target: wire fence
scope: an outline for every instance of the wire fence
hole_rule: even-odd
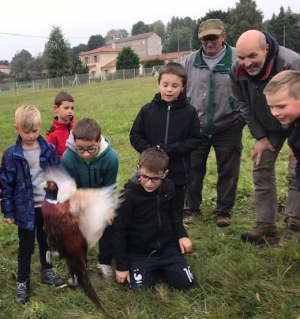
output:
[[[30,81],[17,81],[2,83],[0,85],[0,96],[17,94],[33,92],[38,92],[42,90],[49,90],[59,88],[72,87],[80,85],[86,85],[91,83],[98,82],[114,80],[131,79],[141,77],[153,76],[157,76],[158,74],[159,67],[153,67],[151,68],[143,68],[142,73],[137,69],[130,69],[118,70],[114,72],[109,71],[105,73],[102,77],[96,78],[91,78],[89,74],[77,74],[70,76],[65,76],[57,78],[33,79]]]

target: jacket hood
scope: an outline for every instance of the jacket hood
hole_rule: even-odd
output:
[[[73,151],[76,152],[76,148],[74,138],[72,131],[71,130],[69,137],[66,142],[66,146]],[[109,145],[109,144],[105,137],[101,135],[101,139],[99,151],[97,156],[98,156],[106,150]]]
[[[180,94],[177,98],[177,100],[173,102],[172,107],[173,108],[179,108],[184,107],[188,105],[189,105],[189,103],[185,94],[184,93],[180,93]],[[162,100],[161,95],[161,93],[157,93],[154,97],[152,101],[153,102],[158,104],[164,107],[168,107],[166,101]]]

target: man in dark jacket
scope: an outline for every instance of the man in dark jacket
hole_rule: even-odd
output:
[[[144,151],[140,157],[137,174],[127,182],[121,196],[120,204],[114,223],[114,254],[116,262],[116,280],[121,283],[129,282],[132,288],[155,286],[155,273],[160,270],[171,286],[180,290],[189,288],[193,281],[193,276],[183,254],[191,251],[192,245],[181,219],[176,211],[174,196],[175,190],[173,182],[165,178],[168,173],[167,167],[169,159],[165,152],[156,148],[151,148]]]
[[[286,139],[286,135],[280,123],[271,113],[263,92],[264,88],[274,75],[286,69],[300,70],[300,56],[296,53],[286,48],[279,46],[276,40],[266,32],[262,32],[255,30],[250,30],[243,33],[238,40],[236,46],[238,59],[233,65],[231,69],[231,76],[233,93],[239,106],[244,110],[243,116],[247,122],[250,131],[255,140],[252,155],[254,161],[253,178],[255,189],[255,196],[254,196],[256,215],[256,225],[253,229],[242,234],[241,239],[259,243],[265,240],[263,238],[277,240],[278,237],[276,225],[277,205],[277,198],[275,172],[275,163],[279,153]],[[287,227],[284,237],[290,232],[288,219],[293,216],[299,214],[300,210],[300,199],[298,191],[293,187],[295,177],[294,166],[290,161],[289,170],[289,189],[288,198],[286,206],[286,219]],[[291,162],[293,157],[288,158]]]

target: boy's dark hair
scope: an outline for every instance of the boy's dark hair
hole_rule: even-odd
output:
[[[158,81],[159,84],[161,80],[163,74],[173,74],[181,78],[183,83],[184,88],[185,87],[187,82],[187,73],[184,67],[180,64],[176,62],[170,62],[162,66],[162,67],[159,72]]]
[[[139,167],[141,168],[145,168],[151,172],[157,173],[164,172],[166,171],[169,163],[169,158],[167,154],[162,150],[161,150],[156,147],[154,148],[150,148],[142,152],[139,159]]]
[[[54,105],[55,105],[59,107],[63,102],[64,101],[70,102],[74,102],[74,100],[73,96],[69,93],[65,91],[63,91],[59,92],[56,96],[54,101]]]
[[[96,120],[89,118],[83,118],[85,119],[78,120],[76,123],[72,132],[74,137],[74,140],[79,139],[81,139],[87,141],[99,141],[99,140],[101,136],[101,129],[100,125]]]

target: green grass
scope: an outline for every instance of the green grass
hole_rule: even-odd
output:
[[[231,226],[226,229],[218,229],[215,224],[213,213],[216,197],[216,167],[214,153],[210,154],[203,195],[202,215],[194,225],[187,227],[194,246],[194,252],[187,257],[194,273],[197,283],[192,289],[184,293],[172,290],[163,284],[158,284],[153,291],[133,292],[113,281],[109,282],[102,281],[96,272],[97,251],[94,247],[88,254],[91,278],[97,292],[108,310],[117,318],[140,319],[241,319],[291,319],[300,315],[300,290],[299,286],[300,266],[300,252],[292,243],[283,249],[261,248],[240,242],[240,233],[254,225],[254,218],[251,150],[253,142],[246,128],[243,137],[244,147],[237,200]],[[76,100],[76,119],[92,117],[100,121],[104,132],[120,155],[120,168],[118,183],[120,189],[135,169],[138,156],[129,143],[128,136],[132,123],[140,107],[151,99],[157,91],[157,78],[151,77],[140,79],[113,81],[69,88]],[[38,256],[35,251],[32,264],[32,288],[31,301],[25,306],[16,305],[13,301],[15,290],[15,283],[11,275],[17,266],[17,235],[15,226],[8,226],[0,219],[0,319],[23,318],[33,319],[72,318],[81,318],[86,319],[103,318],[103,316],[86,297],[80,289],[72,290],[66,288],[58,290],[40,283]],[[50,127],[53,115],[52,108],[54,97],[59,90],[54,90],[0,97],[0,126],[1,130],[0,149],[2,155],[3,150],[15,142],[16,134],[13,129],[14,112],[22,103],[29,103],[38,107],[42,113],[43,123],[43,134]],[[279,156],[277,168],[279,202],[282,209],[286,196],[287,149],[286,145]],[[64,261],[59,261],[55,265],[63,276],[68,277]],[[283,231],[282,212],[278,218],[279,229]]]

